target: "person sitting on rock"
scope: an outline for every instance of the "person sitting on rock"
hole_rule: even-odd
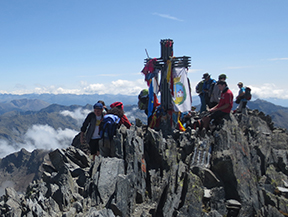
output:
[[[202,121],[197,121],[192,124],[193,128],[196,129],[196,127],[208,129],[210,121],[213,120],[213,123],[217,125],[217,123],[218,125],[223,118],[223,117],[230,113],[233,106],[233,94],[231,90],[228,87],[226,82],[221,80],[221,81],[216,82],[218,87],[221,91],[221,97],[219,103],[215,106],[213,108],[209,109],[209,115],[205,116],[200,120]]]

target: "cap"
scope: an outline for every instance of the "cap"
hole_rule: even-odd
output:
[[[236,85],[241,86],[243,86],[243,84],[244,83],[240,82]]]
[[[210,76],[208,73],[207,73],[203,74],[202,80],[203,79],[205,79]]]
[[[101,103],[97,103],[92,107],[95,109],[103,109],[103,105]]]
[[[123,103],[121,102],[115,102],[110,105],[111,108],[118,107],[123,110],[124,108],[123,107]]]
[[[224,74],[220,74],[218,78],[218,80],[223,79],[227,79],[228,77]]]
[[[144,89],[140,92],[139,97],[142,98],[146,97],[150,94],[149,93],[147,89]]]

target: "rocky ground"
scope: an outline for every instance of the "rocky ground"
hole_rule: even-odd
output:
[[[144,217],[153,216],[176,217],[191,216],[216,217],[220,216],[263,217],[277,217],[288,216],[288,135],[286,130],[274,127],[270,117],[254,109],[246,114],[230,115],[214,132],[203,130],[187,128],[186,132],[172,131],[167,128],[167,124],[163,122],[159,131],[148,128],[138,123],[128,130],[122,126],[114,138],[116,146],[117,157],[111,158],[98,157],[93,163],[89,157],[87,148],[79,145],[79,134],[75,138],[72,145],[66,149],[58,149],[51,152],[44,158],[41,175],[28,185],[26,193],[19,194],[12,188],[6,188],[5,193],[0,200],[0,216],[73,216],[77,217],[88,216],[110,217],[119,216],[139,216]]]

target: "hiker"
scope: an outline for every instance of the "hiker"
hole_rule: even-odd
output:
[[[116,134],[116,130],[120,125],[120,120],[122,116],[123,118],[124,112],[123,110],[116,107],[114,107],[109,110],[108,110],[106,115],[104,116],[102,121],[100,125],[100,135],[102,139],[103,143],[102,141],[99,146],[100,150],[100,154],[104,157],[114,157],[116,156],[116,152],[115,143],[113,139],[114,135]]]
[[[206,105],[210,108],[212,108],[215,103],[211,103],[210,101],[213,90],[215,85],[216,85],[216,81],[210,77],[212,76],[207,73],[206,73],[204,74],[203,75],[202,79],[204,79],[203,90],[202,92],[204,93],[205,101]]]
[[[128,130],[129,128],[130,130],[131,124],[130,122],[124,113],[124,107],[122,102],[115,102],[111,104],[110,107],[110,108],[114,108],[115,107],[123,111],[123,115],[120,118],[120,125],[122,124],[126,126]]]
[[[236,103],[240,103],[239,104],[238,106],[234,112],[238,112],[240,113],[245,111],[246,110],[247,100],[245,97],[245,87],[244,87],[242,82],[239,82],[237,85],[239,88],[238,96],[236,98]]]
[[[227,74],[220,74],[218,77],[218,81],[226,81],[226,79],[229,78],[225,75]]]
[[[225,115],[230,114],[230,113],[233,106],[233,94],[229,88],[228,87],[226,81],[218,81],[217,84],[218,87],[221,91],[221,97],[219,103],[214,107],[210,109],[209,110],[209,115],[203,117],[201,121],[195,121],[192,126],[195,130],[198,126],[201,130],[203,127],[208,130],[210,121],[213,120],[214,125],[218,125]]]
[[[148,116],[149,111],[148,113],[149,97],[149,93],[147,89],[142,89],[138,96],[138,107],[140,110],[144,110],[146,115]],[[152,113],[148,119],[148,127],[152,119],[152,117],[156,109],[160,104],[155,93],[154,92],[153,97],[154,97]]]
[[[83,144],[84,142],[84,134],[86,131],[86,138],[85,136],[86,141],[89,145],[91,154],[93,157],[93,162],[95,159],[95,155],[99,155],[100,154],[99,149],[99,141],[101,138],[99,134],[99,128],[103,115],[102,110],[103,112],[103,106],[101,103],[97,103],[93,106],[94,110],[94,111],[89,113],[85,119],[81,128],[80,139],[80,143]]]
[[[148,115],[148,110],[149,94],[148,89],[145,89],[141,90],[141,91],[138,96],[138,107],[140,110],[144,110],[146,115]]]
[[[218,85],[214,84],[213,87],[213,89],[211,91],[210,101],[209,104],[209,108],[211,108],[217,105],[219,102],[221,96],[221,92],[219,88],[218,89]],[[227,78],[225,74],[220,74],[218,77],[218,81],[226,81],[226,77]]]
[[[204,94],[203,89],[204,80],[201,80],[196,86],[196,94],[197,92],[200,99],[201,106],[200,109],[200,113],[204,111],[206,111],[206,105],[205,98]]]

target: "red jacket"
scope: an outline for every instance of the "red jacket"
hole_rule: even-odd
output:
[[[124,124],[127,128],[128,130],[131,126],[131,123],[130,122],[126,116],[127,115],[123,115],[121,118],[119,123],[122,124]]]
[[[228,87],[222,91],[220,100],[217,107],[220,107],[226,104],[229,104],[229,107],[223,110],[220,111],[227,113],[231,113],[230,112],[233,106],[233,94],[229,88]]]

